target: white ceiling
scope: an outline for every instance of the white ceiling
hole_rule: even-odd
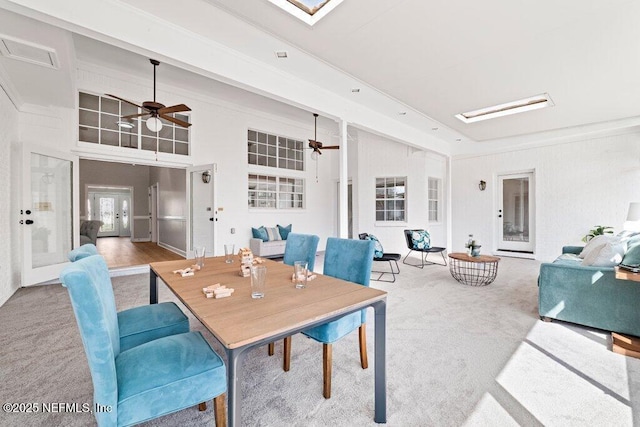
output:
[[[335,120],[343,113],[322,107],[328,93],[344,98],[347,112],[368,111],[390,119],[387,129],[417,138],[397,137],[406,141],[438,139],[452,145],[458,138],[469,144],[506,143],[539,135],[567,134],[567,129],[599,124],[598,129],[618,127],[623,119],[640,118],[640,85],[636,84],[640,69],[640,2],[629,0],[580,0],[515,2],[507,0],[486,0],[482,2],[461,2],[425,0],[346,0],[311,28],[265,0],[196,0],[178,9],[170,0],[113,0],[103,7],[129,12],[116,21],[104,18],[105,28],[92,28],[87,5],[80,0],[67,0],[68,10],[44,1],[0,0],[0,6],[49,22],[78,34],[22,19],[4,10],[0,15],[0,33],[18,32],[44,44],[47,40],[63,53],[61,72],[72,76],[76,58],[139,75],[150,74],[149,56],[157,56],[163,63],[161,71],[168,80],[189,82],[188,90],[201,91],[266,110],[274,108],[297,119],[314,110]],[[554,107],[467,125],[454,118],[454,114],[546,92],[554,99]],[[212,52],[220,46],[233,53],[239,62],[246,61],[280,76],[290,76],[292,91],[265,89],[245,75],[236,77],[215,64],[223,59]],[[50,104],[60,97],[50,80],[39,78],[0,57],[0,64],[27,103]],[[167,45],[171,39],[210,43],[212,51],[199,51],[200,57],[181,55],[179,47]],[[296,96],[302,80],[316,86],[318,104]],[[141,23],[138,29],[126,24],[126,20],[148,16],[157,26]],[[276,60],[274,50],[288,50],[289,60]],[[352,87],[362,88],[360,94],[351,94]],[[189,78],[177,78],[190,71]],[[149,34],[148,44],[141,35]],[[65,18],[73,15],[77,22]]]
[[[303,24],[265,0],[207,0],[269,32],[476,141],[482,141],[621,119],[640,115],[640,2],[629,0],[552,0],[530,1],[486,0],[478,2],[407,0],[347,0],[313,27]],[[548,92],[556,107],[466,125],[455,118],[455,114]]]

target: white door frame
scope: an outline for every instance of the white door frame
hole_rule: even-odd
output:
[[[149,225],[150,241],[156,243],[159,241],[158,235],[157,219],[158,205],[158,197],[159,183],[156,182],[149,187]]]
[[[498,173],[495,178],[496,185],[494,186],[496,192],[494,196],[495,206],[494,210],[495,214],[494,240],[496,249],[495,253],[499,255],[524,258],[535,258],[536,248],[536,198],[535,169],[500,173]],[[529,224],[528,232],[529,242],[505,241],[503,234],[504,226],[503,188],[502,183],[504,179],[528,178],[529,178],[529,188],[528,199],[529,207],[528,211],[529,217]]]
[[[212,232],[213,246],[210,248],[206,248],[207,256],[215,256],[219,253],[216,248],[217,244],[217,226],[218,218],[217,195],[217,166],[214,162],[210,164],[199,165],[188,167],[186,170],[187,175],[186,183],[187,213],[186,241],[187,245],[186,248],[187,258],[194,258],[193,248],[192,227],[192,215],[193,211],[192,200],[191,181],[193,172],[203,172],[208,171],[211,173],[212,197],[211,204],[212,212],[211,210],[212,226]]]
[[[22,180],[21,221],[29,219],[26,210],[34,211],[31,198],[31,154],[33,153],[69,161],[72,166],[72,185],[70,198],[72,206],[72,224],[71,231],[72,247],[79,247],[79,204],[75,202],[79,199],[79,156],[30,144],[22,144],[21,149],[22,163]],[[33,268],[32,251],[32,232],[34,228],[29,225],[22,224],[22,254],[21,285],[26,286],[45,282],[58,278],[63,268],[68,265],[68,261],[40,267]]]

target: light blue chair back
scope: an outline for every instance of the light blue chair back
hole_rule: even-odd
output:
[[[315,264],[316,252],[319,241],[319,237],[315,235],[310,235],[293,233],[289,233],[286,242],[285,251],[283,261],[284,264],[293,265],[295,261],[307,261],[309,271],[313,271]]]
[[[68,253],[68,257],[69,261],[74,262],[80,259],[90,256],[99,254],[95,245],[91,243],[87,243],[78,247],[74,249]]]
[[[117,425],[118,387],[115,363],[115,359],[120,352],[118,323],[114,296],[107,266],[103,258],[99,255],[93,255],[78,260],[65,268],[60,277],[63,284],[68,289],[72,305],[80,331],[94,386],[94,402],[104,405],[109,405],[114,409],[110,412],[101,412],[95,414],[99,425]]]
[[[371,269],[373,261],[373,256],[375,244],[370,240],[362,240],[344,239],[329,237],[327,241],[324,260],[323,274],[367,286],[369,286]]]

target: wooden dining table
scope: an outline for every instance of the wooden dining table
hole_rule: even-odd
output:
[[[263,264],[267,269],[265,297],[257,300],[251,297],[250,277],[241,277],[239,258],[227,264],[224,257],[205,258],[204,266],[192,276],[183,277],[173,271],[194,265],[193,259],[150,263],[150,304],[158,303],[158,279],[160,279],[213,335],[225,349],[227,358],[228,404],[228,426],[241,425],[241,394],[238,389],[242,378],[242,363],[249,349],[264,345],[368,307],[374,307],[374,340],[374,398],[374,422],[386,424],[386,292],[320,274],[303,289],[296,289],[292,281],[293,266],[265,259]],[[218,299],[206,297],[202,289],[217,283],[234,289],[232,296]]]

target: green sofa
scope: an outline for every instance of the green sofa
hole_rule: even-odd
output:
[[[566,256],[561,256],[552,263],[541,264],[538,282],[539,288],[539,315],[542,320],[554,319],[625,334],[640,336],[640,282],[615,279],[614,267],[582,266],[579,260]],[[563,248],[563,254],[579,254],[583,247],[567,246]]]

